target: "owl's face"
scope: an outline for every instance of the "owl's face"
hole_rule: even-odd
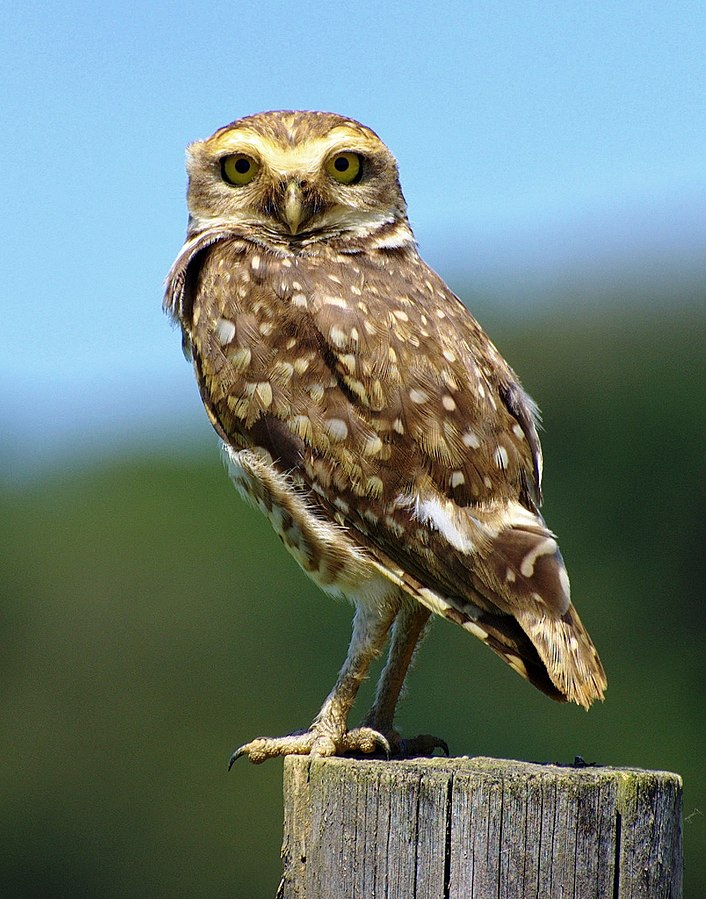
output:
[[[187,167],[189,175],[188,202],[190,215],[189,230],[192,235],[206,228],[222,226],[245,229],[251,236],[277,243],[308,243],[331,237],[348,235],[367,236],[395,222],[406,222],[406,210],[394,157],[373,131],[355,121],[333,114],[313,112],[267,112],[241,119],[216,131],[209,139],[192,143],[188,149]]]

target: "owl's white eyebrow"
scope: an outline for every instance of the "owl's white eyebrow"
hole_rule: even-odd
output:
[[[225,138],[218,142],[217,158],[236,153],[255,155],[273,171],[283,173],[295,171],[306,172],[314,172],[319,169],[324,159],[337,152],[352,152],[368,156],[369,147],[362,148],[354,139],[343,141],[342,136],[334,137],[316,138],[294,147],[285,147],[273,142],[250,139],[234,134],[232,143]]]

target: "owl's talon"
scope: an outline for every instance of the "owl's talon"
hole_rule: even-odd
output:
[[[246,744],[237,749],[231,754],[228,765],[228,771],[230,771],[237,760],[243,756],[247,755],[247,748],[248,744]]]

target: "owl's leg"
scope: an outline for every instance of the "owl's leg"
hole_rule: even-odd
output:
[[[380,654],[399,606],[399,600],[395,598],[384,603],[358,603],[354,617],[353,632],[346,659],[335,684],[309,730],[277,738],[258,738],[242,746],[232,754],[230,765],[239,757],[244,756],[256,764],[272,757],[291,754],[321,756],[341,755],[347,752],[372,753],[381,748],[389,755],[390,748],[384,735],[367,725],[348,732],[347,725],[348,717],[361,684],[373,659]]]
[[[402,691],[406,675],[428,623],[431,611],[414,601],[404,601],[394,622],[387,660],[378,682],[374,702],[364,720],[364,726],[386,735],[395,755],[406,756],[431,755],[435,749],[441,748],[447,756],[449,752],[446,742],[430,735],[420,735],[411,739],[404,739],[394,729],[393,721],[396,707]]]
[[[392,730],[394,714],[407,673],[430,616],[430,611],[416,602],[405,601],[397,615],[394,622],[389,650],[385,666],[378,681],[375,698],[365,720],[383,732]]]

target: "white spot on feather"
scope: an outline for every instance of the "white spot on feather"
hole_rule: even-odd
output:
[[[348,435],[348,428],[347,424],[344,420],[337,418],[330,418],[325,423],[325,428],[332,440],[338,441],[342,441],[346,439]]]
[[[409,397],[412,402],[419,405],[426,403],[429,399],[429,395],[425,391],[414,388],[409,390]]]
[[[468,535],[462,531],[454,517],[454,504],[435,496],[424,498],[417,496],[411,502],[415,516],[419,520],[435,529],[454,547],[462,552],[472,552],[474,548],[473,542]],[[400,496],[397,501],[400,506],[410,506],[410,500]]]
[[[544,527],[543,521],[534,513],[530,511],[517,501],[512,501],[507,505],[505,516],[505,526],[512,527],[517,527],[525,529],[535,529]]]
[[[356,358],[354,354],[342,354],[339,359],[343,366],[347,369],[350,374],[355,374],[356,368]]]
[[[344,331],[338,325],[333,325],[329,331],[329,336],[333,345],[340,349],[344,348],[347,342],[347,339]]]
[[[379,436],[375,435],[367,439],[364,445],[363,451],[364,455],[369,456],[378,454],[383,449],[383,443]]]
[[[558,549],[556,541],[553,537],[548,537],[543,540],[538,542],[525,556],[522,561],[520,568],[521,573],[525,577],[533,577],[536,560],[543,555],[554,555]]]
[[[528,673],[525,664],[519,657],[508,653],[505,657],[509,665],[519,674],[524,678],[528,680]]]
[[[384,485],[382,479],[375,475],[368,478],[366,482],[366,492],[370,495],[376,497],[382,496]]]
[[[235,335],[236,329],[235,325],[231,320],[221,318],[217,320],[215,330],[215,335],[218,342],[223,346],[231,342]]]
[[[348,302],[344,298],[337,296],[329,295],[323,296],[323,303],[326,305],[335,306],[341,308],[348,309]]]
[[[488,633],[472,621],[463,621],[462,627],[470,633],[482,641],[486,641],[488,638]]]
[[[259,398],[262,404],[265,408],[269,407],[272,402],[273,396],[273,392],[270,383],[266,381],[258,382],[258,383],[255,389],[255,393]]]
[[[246,347],[242,347],[228,353],[228,358],[235,370],[239,371],[245,369],[250,364],[252,356],[250,348]]]
[[[502,446],[498,446],[495,451],[494,456],[494,460],[498,468],[505,470],[508,467],[509,459],[507,450]]]
[[[434,591],[424,587],[420,587],[418,591],[419,597],[423,603],[435,613],[441,616],[450,608],[450,604]]]

